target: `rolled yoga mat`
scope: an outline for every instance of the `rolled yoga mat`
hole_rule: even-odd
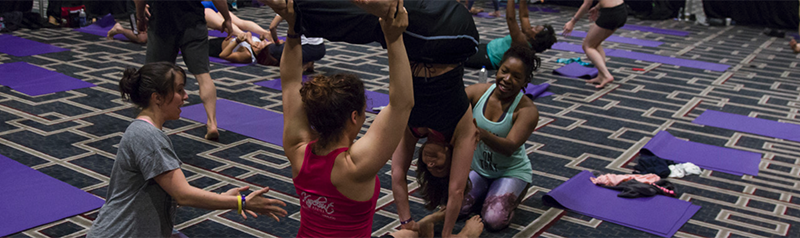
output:
[[[0,53],[5,53],[10,55],[19,57],[49,53],[68,51],[69,49],[62,48],[39,42],[18,37],[11,35],[0,35]]]
[[[626,25],[622,27],[622,29],[631,30],[633,30],[645,32],[653,32],[653,33],[669,35],[682,36],[684,37],[689,35],[690,33],[691,32],[676,30],[666,29],[644,26],[630,24],[626,24]]]
[[[664,159],[672,160],[679,163],[689,162],[693,163],[701,168],[733,174],[739,176],[746,174],[750,175],[757,176],[759,171],[759,166],[762,156],[760,153],[751,152],[687,141],[676,138],[666,131],[660,131],[657,135],[650,140],[642,149],[642,153],[650,153]]]
[[[583,66],[579,63],[571,63],[554,70],[553,73],[555,75],[560,75],[574,78],[591,79],[597,77],[598,73],[597,69],[593,67],[587,67]]]
[[[283,114],[274,112],[248,105],[223,99],[218,99],[216,105],[216,111],[218,127],[230,131],[260,140],[277,145],[282,146],[283,122]],[[202,123],[207,123],[207,118],[206,113],[202,103],[183,107],[181,117]]]
[[[35,96],[52,93],[65,91],[95,86],[95,85],[57,72],[48,70],[25,62],[16,62],[12,63],[0,64],[0,85],[7,86],[15,90],[30,96]]]
[[[747,116],[710,110],[706,110],[692,122],[692,123],[703,125],[717,127],[759,135],[778,138],[791,141],[800,142],[800,125],[780,122],[764,119],[748,117]]]
[[[624,226],[643,231],[664,237],[672,237],[701,207],[676,198],[659,195],[651,197],[629,198],[621,198],[616,196],[621,192],[592,184],[590,180],[593,175],[588,171],[583,171],[549,192],[542,199],[544,204],[553,207],[570,209],[578,213]]]
[[[80,189],[28,167],[0,154],[0,215],[0,238],[22,231],[69,217],[87,212],[101,207],[104,203],[103,199],[97,197]]]
[[[381,93],[365,90],[366,102],[367,105],[366,110],[367,112],[378,113],[380,110],[375,109],[388,105],[389,101],[389,95]],[[264,81],[253,83],[257,85],[278,90],[282,90],[281,83],[280,79],[276,79],[272,80]],[[307,75],[303,75],[302,81],[304,82],[308,80]]]
[[[688,59],[676,58],[665,56],[621,50],[609,49],[605,48],[606,56],[625,58],[660,63],[700,69],[722,72],[731,67],[728,65]],[[552,49],[576,52],[584,53],[582,47],[578,45],[560,42],[553,45]]]
[[[651,40],[638,39],[613,35],[610,35],[605,41],[621,43],[637,45],[642,46],[653,47],[657,47],[663,44],[663,42]],[[570,35],[576,37],[585,38],[588,32],[580,31],[572,31]]]
[[[548,83],[544,83],[539,85],[531,84],[529,83],[525,89],[525,93],[532,99],[549,96],[554,94],[551,92],[546,92],[550,85]]]

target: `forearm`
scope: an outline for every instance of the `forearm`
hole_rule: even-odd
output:
[[[175,198],[179,205],[200,208],[209,210],[232,209],[238,209],[238,200],[236,196],[231,196],[218,194],[200,189],[192,186],[190,186],[179,193]]]
[[[586,14],[591,7],[591,1],[584,1],[584,2],[571,20],[569,20],[576,24],[579,19],[585,14]]]
[[[214,5],[217,9],[218,11],[223,17],[226,21],[230,21],[231,19],[229,10],[227,5],[227,1],[225,0],[212,0],[212,1]]]
[[[394,107],[408,109],[409,113],[414,104],[412,77],[409,60],[406,51],[402,35],[398,37],[393,37],[396,39],[387,39],[388,60],[389,64],[390,79],[389,98],[390,96],[389,105]]]
[[[137,20],[145,17],[145,9],[146,5],[145,0],[134,0],[134,2],[136,9],[136,14]]]
[[[287,34],[290,36],[286,39],[280,63],[281,67],[280,73],[282,81],[282,85],[289,83],[288,82],[301,84],[302,80],[301,78],[302,74],[302,50],[299,37],[290,37],[296,35],[293,24],[290,24]]]
[[[445,215],[445,219],[443,227],[441,237],[449,237],[453,235],[453,231],[455,223],[460,212],[460,209],[462,205],[463,199],[463,190],[459,190],[462,192],[450,192],[448,196],[448,201],[446,206]]]
[[[507,138],[500,137],[491,133],[485,132],[481,134],[481,138],[479,139],[491,149],[496,152],[500,153],[506,156],[510,156],[520,147],[515,142]]]
[[[410,208],[408,196],[408,186],[406,180],[405,175],[399,176],[392,175],[392,190],[397,212],[400,220],[404,221],[414,217],[412,217],[410,212]]]
[[[507,1],[506,10],[506,17],[507,21],[516,21],[515,16],[515,4],[514,0],[509,0]]]
[[[276,15],[270,24],[269,29],[271,37],[273,42],[278,42],[277,28],[279,24],[283,19],[279,16],[281,15]]]
[[[234,40],[225,44],[223,41],[224,46],[223,49],[220,54],[219,57],[224,59],[232,54],[233,50],[237,44],[238,43],[233,43],[232,45],[232,42],[236,42],[235,38]]]

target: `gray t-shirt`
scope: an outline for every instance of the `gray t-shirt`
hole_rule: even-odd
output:
[[[166,134],[146,121],[136,119],[132,122],[126,130],[121,139],[112,171],[105,203],[100,210],[97,218],[93,223],[87,237],[169,237],[172,232],[177,204],[168,193],[160,187],[153,178],[163,173],[180,168],[181,162],[174,151],[173,146]]]

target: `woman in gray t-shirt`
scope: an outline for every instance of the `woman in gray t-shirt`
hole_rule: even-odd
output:
[[[181,163],[168,136],[161,129],[165,121],[179,119],[183,102],[188,97],[184,89],[186,75],[183,69],[171,63],[165,62],[147,63],[139,70],[130,68],[125,71],[119,84],[122,97],[134,103],[141,111],[122,136],[110,178],[106,200],[86,237],[170,237],[173,228],[176,205],[196,207],[206,209],[240,209],[242,216],[246,218],[244,211],[251,215],[266,214],[277,220],[286,215],[286,211],[279,207],[286,205],[281,201],[261,196],[269,190],[265,188],[252,193],[245,197],[239,193],[249,190],[249,186],[232,189],[220,195],[191,186],[187,181],[180,167]]]

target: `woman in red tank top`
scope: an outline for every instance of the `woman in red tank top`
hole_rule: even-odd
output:
[[[302,54],[299,36],[294,30],[295,18],[293,0],[263,0],[286,20],[289,26],[280,69],[284,118],[283,148],[292,166],[293,180],[301,203],[301,225],[297,237],[370,237],[373,217],[380,187],[377,174],[390,158],[404,131],[414,102],[411,71],[402,36],[408,24],[407,13],[399,1],[399,7],[368,3],[355,3],[366,9],[380,8],[392,9],[379,19],[387,44],[389,68],[389,103],[376,117],[362,139],[354,143],[366,118],[366,101],[363,83],[356,75],[339,74],[331,76],[315,76],[309,82],[301,83],[302,69]]]

